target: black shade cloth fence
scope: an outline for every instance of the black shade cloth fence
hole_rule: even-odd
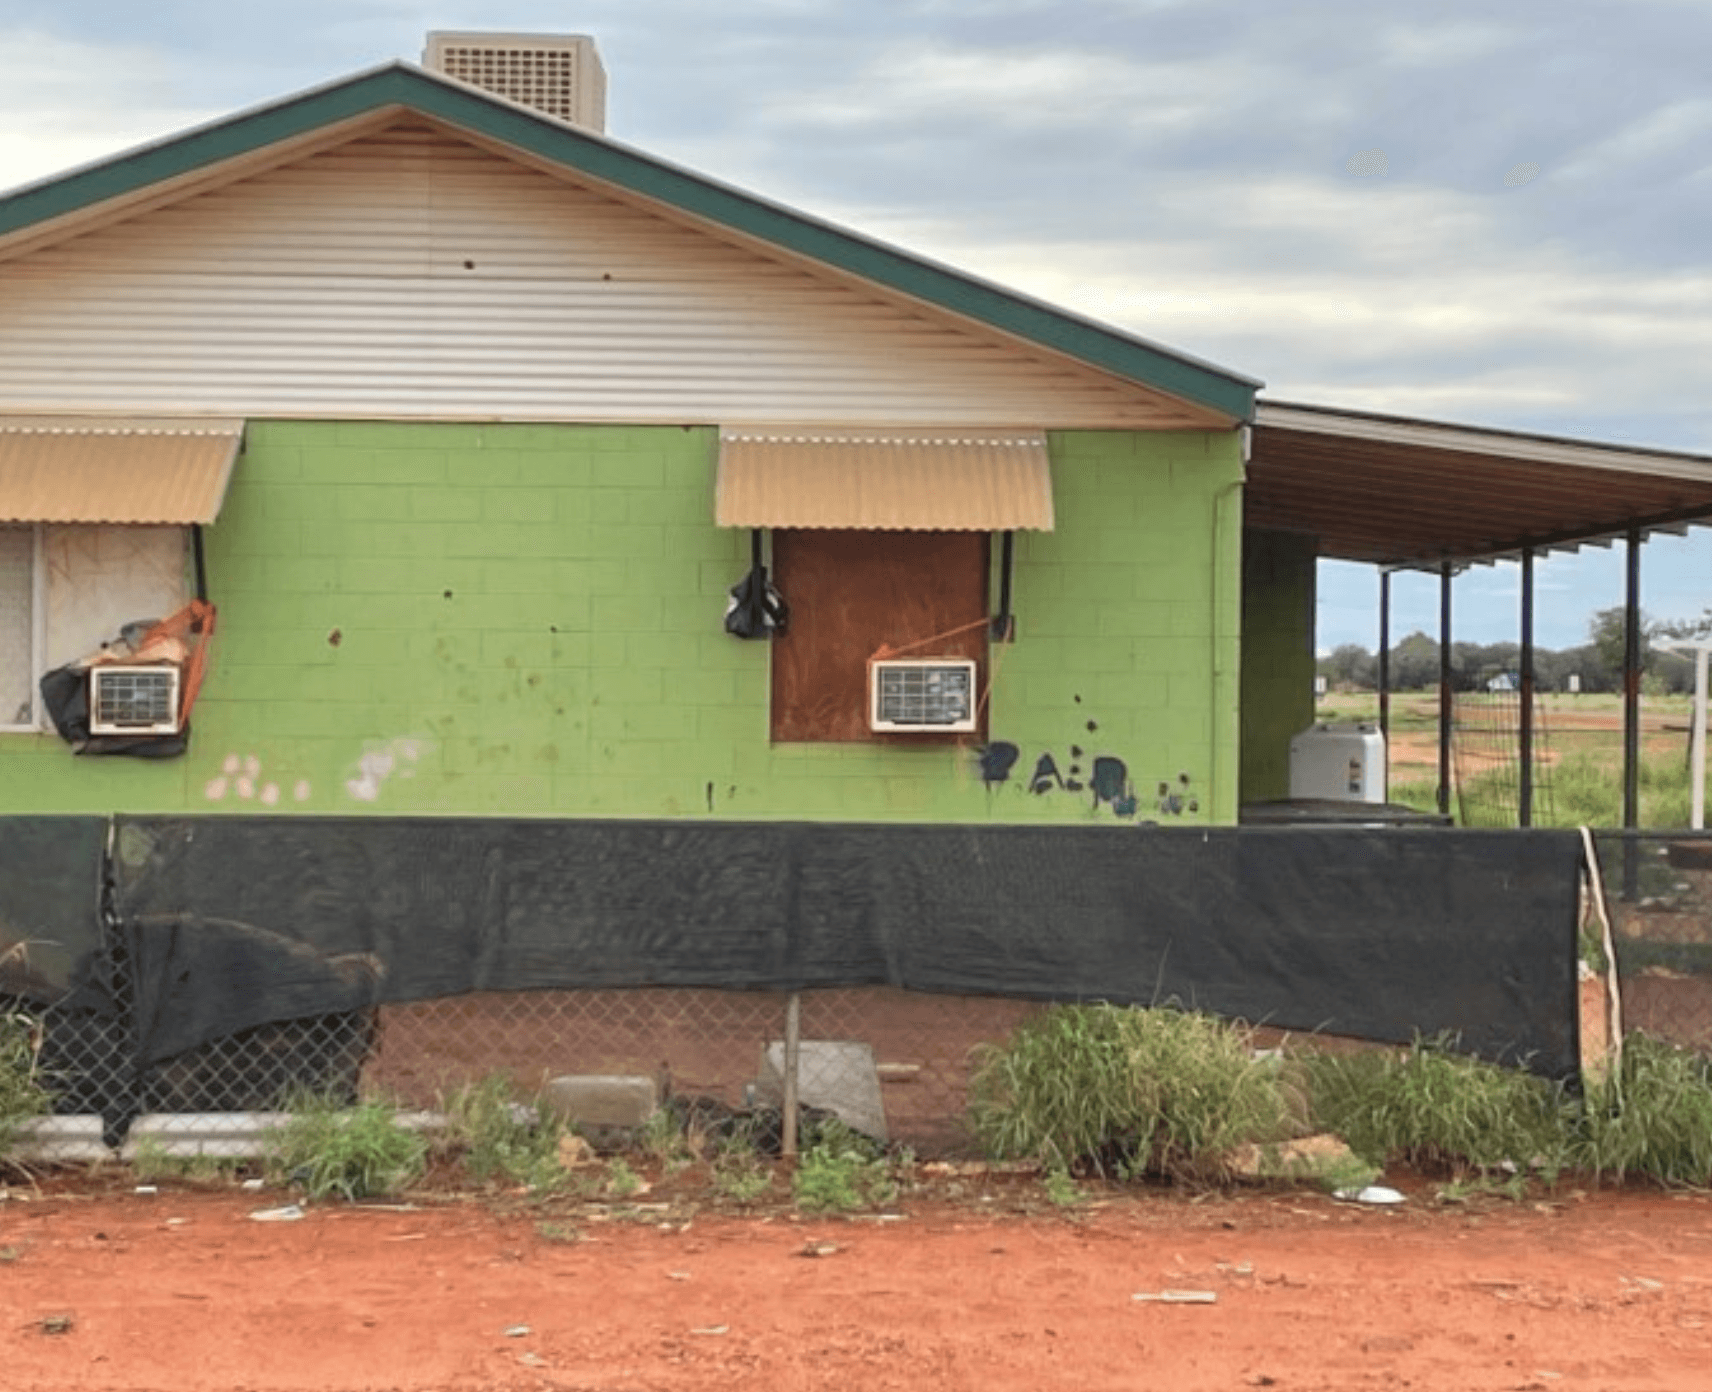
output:
[[[1581,848],[1575,832],[1325,828],[1166,828],[226,816],[125,818],[99,819],[0,818],[0,933],[57,933],[62,970],[24,994],[63,993],[127,1019],[139,1069],[212,1040],[270,1022],[469,992],[671,986],[782,990],[886,984],[930,992],[1188,1006],[1286,1028],[1390,1041],[1452,1031],[1466,1050],[1564,1078],[1577,1070],[1576,931]],[[125,999],[103,998],[115,954],[125,961]],[[90,886],[110,881],[103,934]]]

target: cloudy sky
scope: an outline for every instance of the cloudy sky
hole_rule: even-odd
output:
[[[405,0],[224,0],[0,0],[0,189],[379,63],[418,57],[431,28],[593,33],[608,67],[610,132],[654,153],[1265,380],[1269,397],[1712,453],[1712,90],[1703,73],[1712,45],[1712,5],[1702,0],[1416,0],[768,0],[468,0],[449,6]],[[1552,648],[1582,642],[1589,612],[1621,602],[1621,547],[1556,558],[1540,567],[1540,642]],[[1647,546],[1643,605],[1662,618],[1712,607],[1712,529]],[[1374,642],[1377,577],[1361,567],[1324,567],[1319,643]],[[1457,582],[1458,636],[1487,641],[1514,636],[1515,569],[1488,566]],[[1431,585],[1399,583],[1395,632],[1436,623]]]

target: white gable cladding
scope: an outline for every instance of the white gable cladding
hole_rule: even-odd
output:
[[[414,121],[0,264],[0,411],[195,412],[264,416],[544,419],[641,422],[816,422],[1057,427],[1205,428],[1210,418],[1167,398],[801,266],[757,252],[512,161]]]

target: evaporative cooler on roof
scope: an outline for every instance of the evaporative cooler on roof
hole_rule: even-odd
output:
[[[605,128],[605,72],[592,38],[581,35],[539,35],[496,33],[430,32],[423,63],[428,68],[575,125],[603,133]]]

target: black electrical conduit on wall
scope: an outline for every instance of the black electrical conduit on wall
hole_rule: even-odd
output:
[[[130,817],[0,818],[0,951],[29,942],[0,974],[0,990],[40,1003],[124,1016],[140,1068],[239,1030],[271,1022],[481,990],[580,989],[668,986],[787,990],[884,984],[931,992],[1186,1005],[1263,1024],[1384,1040],[1455,1031],[1467,1050],[1565,1078],[1577,1069],[1576,928],[1581,849],[1575,832],[1277,828],[1189,828],[387,818]],[[123,961],[125,990],[113,988],[113,962]]]

